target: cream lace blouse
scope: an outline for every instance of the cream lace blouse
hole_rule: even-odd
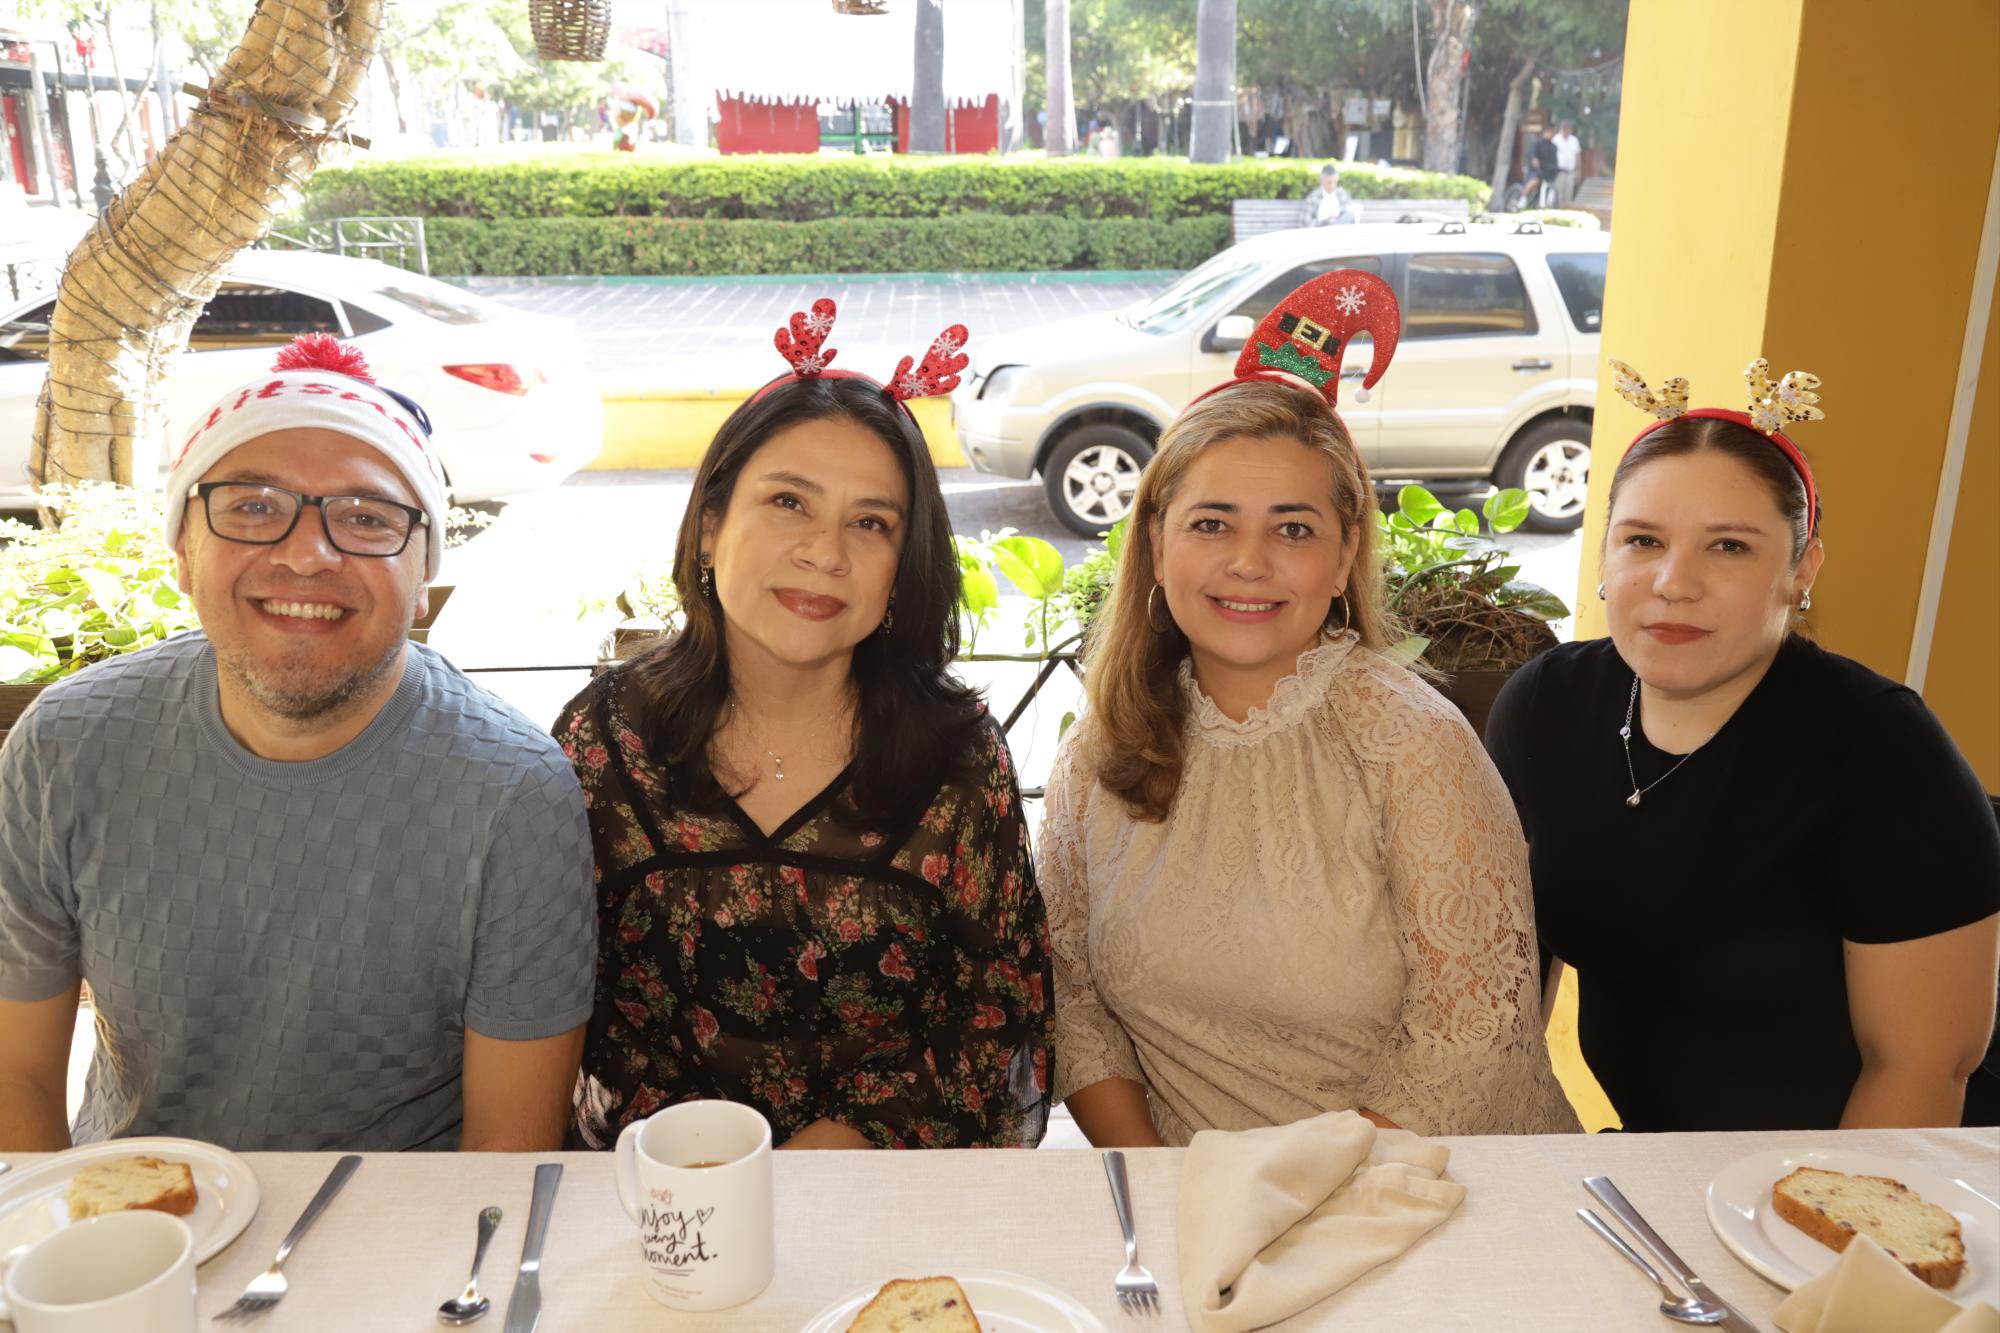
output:
[[[1187,761],[1172,815],[1162,824],[1139,822],[1096,783],[1088,757],[1095,730],[1087,718],[1065,739],[1050,779],[1037,868],[1052,928],[1056,1003],[1056,1098],[1112,1076],[1143,1082],[1161,1137],[1178,1146],[1202,1128],[1241,1129],[1364,1107],[1422,1134],[1563,1132],[1580,1128],[1551,1070],[1540,1022],[1532,903],[1524,840],[1507,791],[1471,729],[1451,705],[1411,673],[1341,634],[1322,641],[1242,724],[1228,719],[1181,669],[1189,709]]]

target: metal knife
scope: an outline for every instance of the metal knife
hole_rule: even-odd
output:
[[[503,1333],[535,1333],[542,1307],[539,1279],[542,1251],[563,1169],[559,1163],[544,1163],[536,1167],[534,1187],[518,1274],[510,1298]]]
[[[1610,1180],[1603,1175],[1584,1178],[1583,1185],[1644,1244],[1670,1273],[1696,1297],[1713,1303],[1726,1311],[1724,1319],[1713,1327],[1732,1333],[1760,1333],[1759,1329],[1698,1277],[1650,1226]]]

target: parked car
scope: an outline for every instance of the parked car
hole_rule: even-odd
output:
[[[269,368],[277,349],[300,333],[328,332],[350,339],[363,351],[379,381],[413,398],[425,408],[436,428],[435,443],[455,502],[487,501],[558,484],[597,455],[604,441],[602,400],[587,375],[571,320],[517,311],[445,283],[375,261],[304,252],[243,251],[193,327],[188,352],[179,358],[165,386],[166,429],[134,472],[149,479],[217,395]],[[0,509],[32,507],[27,470],[36,399],[45,379],[52,287],[0,306]]]
[[[1437,490],[1491,486],[1526,488],[1531,497],[1530,528],[1563,532],[1580,526],[1585,505],[1608,233],[1561,228],[1432,222],[1282,231],[1244,241],[1182,276],[1156,297],[1119,312],[1071,318],[975,342],[973,369],[952,396],[955,429],[970,463],[981,471],[1025,479],[1039,472],[1056,516],[1076,533],[1094,536],[1127,514],[1140,473],[1165,425],[1199,392],[1230,377],[1236,356],[1256,325],[1286,293],[1317,274],[1345,266],[1377,273],[1393,286],[1403,309],[1401,338],[1392,367],[1364,404],[1353,393],[1373,351],[1365,336],[1346,352],[1340,410],[1378,482],[1417,480]]]

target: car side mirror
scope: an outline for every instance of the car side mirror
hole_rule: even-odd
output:
[[[1222,318],[1203,339],[1202,350],[1213,352],[1228,352],[1241,350],[1255,331],[1255,321],[1244,315],[1229,315]]]

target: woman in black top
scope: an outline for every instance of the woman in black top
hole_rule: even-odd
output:
[[[1582,1051],[1629,1131],[1993,1124],[2000,1107],[2000,1076],[1979,1064],[1992,1034],[2000,919],[2000,833],[1980,782],[1918,694],[1794,633],[1823,559],[1810,469],[1771,419],[1813,385],[1802,376],[1754,417],[1707,408],[1656,424],[1633,443],[1613,480],[1602,588],[1612,637],[1558,647],[1518,673],[1495,702],[1486,742],[1515,799],[1528,835],[1542,948],[1577,969]],[[1617,366],[1627,397],[1652,398],[1628,368]]]

